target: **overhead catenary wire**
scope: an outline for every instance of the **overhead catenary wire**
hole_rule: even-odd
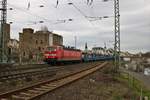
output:
[[[35,17],[41,18],[42,19],[46,21],[52,21],[44,17],[38,15],[30,12],[25,9],[23,9],[19,7],[15,6],[11,4],[7,4],[10,6],[14,7],[16,9],[24,12]]]
[[[16,9],[24,12],[35,17],[37,17],[43,20],[48,23],[55,24],[64,23],[71,20],[68,19],[60,20],[50,20],[46,18],[33,13],[32,13],[25,9],[18,7],[15,6],[11,4],[7,4],[10,6],[14,7]],[[35,21],[33,22],[37,24],[39,22],[37,21],[38,22]]]
[[[87,0],[87,5],[92,5],[93,4],[93,0]]]
[[[31,9],[30,8],[30,2],[28,2],[28,5],[27,10]]]
[[[19,7],[16,6],[11,4],[7,4],[13,7],[18,10],[22,11],[28,14],[38,18],[45,21],[42,22],[44,22],[54,24],[64,23],[70,20],[68,19],[66,19],[62,20],[64,19],[58,20],[51,20],[46,18],[42,16],[40,16],[36,14],[32,13],[29,11],[31,4],[30,0],[27,5],[28,5],[27,8],[28,9],[26,9]],[[73,3],[72,2],[72,6],[87,20],[88,20],[89,23],[93,25],[94,24],[90,22],[93,21],[101,20],[102,17],[92,17],[88,16],[79,8]],[[60,1],[61,0],[57,0],[56,2],[56,6],[58,6],[58,5]],[[34,21],[32,22],[38,24],[39,21]],[[46,3],[46,1],[44,0],[43,1]],[[67,1],[70,2],[70,0]]]
[[[89,22],[91,23],[89,24],[93,24],[86,18],[88,18],[86,14],[79,9],[74,3],[69,0],[68,0],[68,4],[72,5],[84,18]]]
[[[42,16],[40,16],[36,14],[30,12],[25,9],[23,9],[19,7],[17,7],[13,5],[8,3],[8,5],[9,5],[17,9],[18,10],[20,10],[33,16],[35,16],[49,22],[53,20],[50,20]],[[86,18],[91,18],[85,14],[84,13],[84,12],[79,9],[73,2],[72,4],[76,10],[78,10],[82,16],[84,16]],[[27,8],[29,11],[31,4],[31,2],[28,2],[28,6]],[[56,6],[58,6],[58,4],[59,0],[57,0],[57,2]],[[43,0],[43,1],[47,2],[44,0]],[[93,2],[92,0],[90,1]],[[70,0],[68,0],[68,1],[69,1]]]
[[[74,8],[86,19],[91,27],[95,26],[96,28],[95,23],[94,25],[91,21],[93,20],[89,20],[87,15],[83,12],[72,2],[70,1],[72,0],[68,0],[68,4],[73,5]]]
[[[68,4],[73,6],[84,18],[88,21],[91,26],[92,24],[92,27],[96,25],[91,22],[93,21],[102,20],[100,19],[104,18],[104,16],[96,17],[88,16],[79,8],[70,0],[68,0]]]
[[[57,0],[56,3],[56,9],[59,3],[59,0]]]

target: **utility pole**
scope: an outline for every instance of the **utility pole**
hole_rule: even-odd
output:
[[[75,37],[75,50],[77,47],[76,48],[77,45],[77,37],[75,35],[74,39]]]
[[[5,41],[5,33],[6,35],[5,31],[5,27],[7,19],[7,0],[2,0],[1,3],[1,7],[3,8],[0,8],[1,12],[1,21],[0,34],[0,63],[3,63],[5,59],[6,56],[5,51],[5,46],[6,48],[5,44],[6,46]]]
[[[119,0],[114,0],[114,7],[115,21],[115,43],[114,47],[115,53],[114,51],[115,63],[115,67],[114,71],[117,72],[118,68],[119,70],[120,64],[120,19],[119,6]]]

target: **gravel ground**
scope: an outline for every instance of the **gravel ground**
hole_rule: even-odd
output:
[[[103,69],[92,74],[91,75],[77,81],[69,85],[63,87],[52,92],[48,94],[47,94],[39,99],[40,100],[138,100],[135,98],[132,97],[136,97],[136,95],[129,89],[127,85],[116,80],[113,80],[112,75],[109,73],[110,71],[106,69],[110,68],[110,65],[109,65]]]
[[[50,79],[54,79],[60,77],[61,77],[70,73],[79,71],[80,70],[87,69],[85,68],[92,67],[94,65],[99,64],[97,63],[102,63],[100,62],[94,62],[90,63],[86,63],[76,64],[71,65],[59,66],[57,66],[61,68],[57,71],[56,75],[52,76],[40,77],[32,76],[34,77],[29,77],[28,79],[24,78],[21,78],[17,80],[11,81],[7,81],[4,83],[0,83],[0,93],[1,93],[12,90],[23,87],[27,86],[31,86],[29,85],[34,84],[40,81],[44,81]]]

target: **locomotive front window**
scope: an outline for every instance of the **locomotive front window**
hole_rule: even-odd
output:
[[[48,51],[56,51],[56,48],[54,47],[48,47],[48,49],[47,47]]]

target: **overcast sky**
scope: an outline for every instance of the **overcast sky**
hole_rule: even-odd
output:
[[[18,39],[19,35],[18,34],[20,31],[21,33],[23,28],[28,28],[30,27],[35,29],[35,31],[41,29],[41,26],[47,26],[50,31],[53,31],[63,36],[64,38],[64,45],[69,45],[74,46],[74,37],[77,36],[77,47],[83,49],[86,42],[88,43],[89,48],[95,46],[99,46],[104,47],[105,42],[108,48],[113,47],[114,41],[114,16],[113,18],[114,13],[113,0],[109,0],[108,2],[102,2],[102,0],[93,0],[93,3],[91,5],[87,4],[87,0],[59,0],[59,3],[56,9],[56,0],[8,0],[8,9],[13,7],[13,10],[8,10],[8,22],[14,22],[11,25],[11,37]],[[121,26],[121,50],[126,51],[132,52],[134,53],[142,51],[143,52],[150,51],[150,0],[120,0],[120,4]],[[110,17],[106,19],[98,20],[95,18],[86,18],[85,16],[93,17],[110,16]],[[75,5],[68,5],[69,2],[71,2]],[[39,21],[44,21],[44,23],[39,23]],[[68,19],[73,19],[72,21],[68,21]],[[40,7],[42,5],[45,7]],[[65,20],[65,22],[62,21]]]

